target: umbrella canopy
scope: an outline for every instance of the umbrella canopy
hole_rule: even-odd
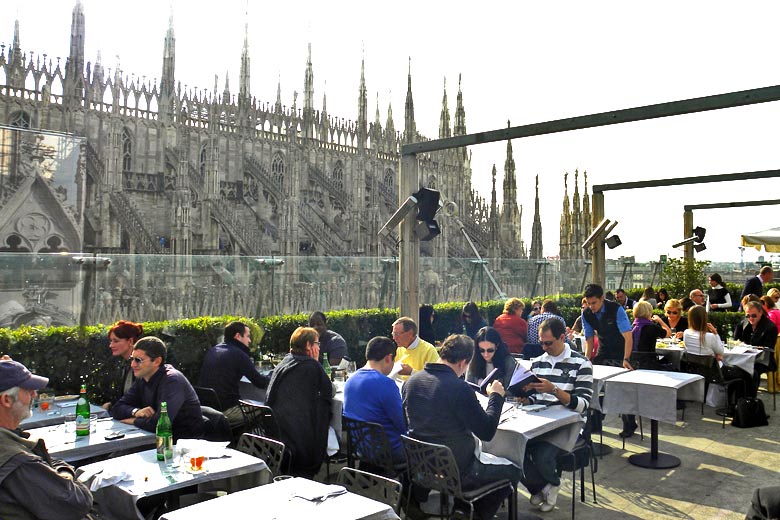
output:
[[[775,253],[780,251],[780,228],[774,228],[755,233],[747,234],[741,236],[741,244],[744,246],[753,247],[760,251],[762,246],[765,248],[765,251]]]

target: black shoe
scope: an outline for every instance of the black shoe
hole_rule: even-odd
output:
[[[636,428],[635,426],[634,428],[621,431],[618,435],[622,438],[629,438],[633,436],[635,432]]]

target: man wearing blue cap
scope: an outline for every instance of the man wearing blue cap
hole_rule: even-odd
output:
[[[30,440],[18,428],[22,420],[30,416],[33,401],[37,391],[48,384],[48,378],[33,375],[23,364],[9,360],[0,360],[0,518],[35,518],[82,519],[89,513],[93,503],[92,496],[87,486],[75,479],[75,471],[69,464],[50,458],[42,439]]]

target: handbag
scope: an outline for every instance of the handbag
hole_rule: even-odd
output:
[[[735,412],[731,424],[736,427],[745,428],[764,426],[768,426],[768,417],[765,412],[764,406],[762,401],[756,398],[748,397],[742,397],[737,400]]]

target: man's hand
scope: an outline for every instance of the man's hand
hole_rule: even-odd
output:
[[[102,408],[107,411],[110,409],[112,403],[110,402],[106,402],[101,405],[101,409]]]
[[[505,390],[502,383],[498,380],[494,380],[487,386],[486,390],[488,395],[493,393],[497,393],[504,398],[505,394]]]
[[[154,416],[156,412],[155,411],[152,407],[148,406],[146,407],[138,410],[135,415],[134,418],[147,418],[152,417]]]
[[[536,383],[531,383],[526,386],[533,389],[539,393],[547,393],[552,394],[555,387],[553,383],[548,380],[543,378],[539,378],[540,382]]]
[[[410,365],[403,363],[401,364],[402,368],[397,374],[407,376],[412,374],[413,370],[413,369]]]

